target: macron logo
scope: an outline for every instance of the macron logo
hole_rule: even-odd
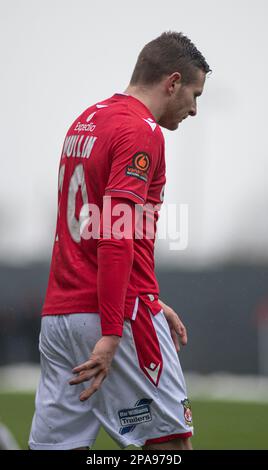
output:
[[[157,367],[154,363],[151,363],[150,365],[150,369],[144,366],[144,368],[151,378],[156,385],[157,381],[160,368],[160,362]]]
[[[94,112],[87,117],[86,122],[90,122],[93,117],[96,113],[96,111]]]
[[[152,130],[153,131],[154,131],[157,125],[153,120],[154,119],[149,118],[145,119],[144,117],[143,120],[148,124],[149,124]]]

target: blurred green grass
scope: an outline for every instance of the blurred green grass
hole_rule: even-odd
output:
[[[268,403],[208,401],[192,401],[195,430],[195,435],[193,438],[193,445],[195,449],[268,449],[268,435],[267,431],[268,413]],[[34,395],[29,393],[0,393],[0,420],[7,425],[15,437],[22,449],[27,449],[27,444],[29,431],[34,410]],[[107,450],[118,449],[117,445],[102,428],[95,443],[94,449],[103,449]],[[131,449],[138,449],[134,447],[128,447]]]

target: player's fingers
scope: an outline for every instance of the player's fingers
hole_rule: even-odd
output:
[[[98,391],[103,381],[106,377],[107,373],[106,375],[104,372],[102,372],[98,374],[91,386],[85,390],[80,394],[80,401],[84,401],[91,397],[96,391]]]
[[[87,371],[83,371],[79,373],[80,374],[73,378],[69,381],[70,386],[71,385],[74,385],[82,383],[86,381],[88,381],[98,374],[100,371],[100,367],[96,367]]]
[[[177,352],[181,351],[180,350],[180,346],[178,337],[176,332],[173,328],[171,331],[171,336]]]
[[[89,359],[89,360],[84,363],[79,365],[72,369],[73,374],[74,373],[78,373],[83,371],[86,370],[94,368],[97,364],[97,360],[92,358]]]
[[[176,331],[179,336],[180,336],[180,340],[182,345],[186,345],[188,340],[186,327],[184,326],[182,322],[178,319],[178,322],[176,324]]]

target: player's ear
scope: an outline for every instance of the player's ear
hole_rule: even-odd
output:
[[[171,95],[177,92],[178,88],[180,88],[181,87],[182,77],[180,73],[179,72],[175,72],[173,73],[167,77],[166,82],[166,89],[169,94],[170,95]]]

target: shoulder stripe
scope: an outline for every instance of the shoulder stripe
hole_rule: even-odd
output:
[[[150,118],[146,118],[148,119],[143,118],[144,121],[148,124],[149,124],[153,132],[154,132],[155,128],[157,127],[157,123],[156,123]]]

